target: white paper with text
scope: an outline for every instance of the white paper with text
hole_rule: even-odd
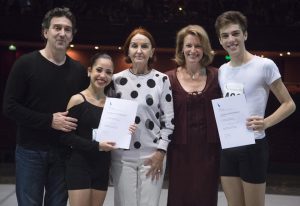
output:
[[[249,116],[249,112],[247,107],[246,100],[244,94],[223,98],[216,99],[212,100],[212,103],[216,121],[222,148],[223,149],[241,146],[246,145],[255,144],[254,132],[246,127],[246,120]]]
[[[129,130],[130,125],[134,124],[135,119],[138,105],[138,103],[134,101],[122,99],[114,98],[106,98],[106,100],[96,136],[96,140],[100,142],[107,141],[112,141],[116,143],[117,148],[129,149],[131,138],[131,134]]]

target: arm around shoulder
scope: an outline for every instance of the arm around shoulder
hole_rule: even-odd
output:
[[[77,125],[77,119],[69,116],[66,116],[70,113],[67,111],[65,112],[61,112],[53,113],[52,121],[51,126],[53,129],[60,130],[65,132],[69,132],[76,129]],[[71,97],[67,106],[67,110],[68,110],[76,105],[77,105],[83,102],[84,101],[82,97],[78,94],[76,95],[74,95]]]

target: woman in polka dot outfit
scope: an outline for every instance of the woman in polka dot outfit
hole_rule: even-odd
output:
[[[155,58],[154,54],[155,44],[153,37],[148,31],[142,28],[137,28],[130,34],[126,40],[123,48],[126,56],[126,62],[131,64],[131,67],[114,75],[113,80],[117,96],[123,99],[133,100],[139,102],[139,105],[135,121],[137,128],[133,136],[129,150],[115,150],[112,154],[112,168],[111,168],[115,194],[114,195],[114,206],[156,206],[158,205],[165,172],[166,152],[174,129],[173,120],[174,115],[172,94],[169,80],[167,76],[151,67],[151,64]]]
[[[211,101],[213,99],[221,97],[221,91],[218,85],[218,71],[215,67],[207,66],[213,61],[213,56],[211,46],[206,32],[201,26],[195,25],[190,25],[181,29],[177,34],[177,38],[175,60],[178,67],[167,72],[171,83],[174,99],[175,121],[174,139],[171,144],[168,152],[169,172],[168,206],[183,206],[187,205],[208,206],[217,206],[218,185],[219,155],[220,147],[217,129],[214,117]]]

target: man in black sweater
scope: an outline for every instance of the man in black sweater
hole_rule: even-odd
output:
[[[17,131],[16,162],[16,190],[18,205],[23,206],[43,205],[52,206],[65,206],[67,203],[67,192],[64,179],[64,171],[66,148],[60,144],[59,137],[61,132],[67,132],[76,129],[76,119],[67,116],[66,107],[70,97],[87,87],[88,80],[84,67],[66,55],[66,51],[76,32],[76,23],[75,18],[68,8],[56,8],[49,11],[45,16],[42,23],[42,35],[46,41],[46,45],[44,49],[23,55],[14,64],[8,78],[4,96],[3,109],[6,116],[16,121],[18,127]]]

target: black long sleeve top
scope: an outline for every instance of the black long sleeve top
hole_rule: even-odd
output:
[[[51,127],[53,113],[66,111],[67,104],[71,96],[79,92],[88,86],[88,80],[86,71],[82,65],[67,56],[65,63],[59,66],[51,62],[42,56],[39,51],[34,51],[19,58],[14,64],[8,78],[4,94],[3,110],[5,115],[17,122],[18,127],[17,134],[17,144],[26,148],[35,149],[47,150],[52,147],[59,145],[59,139],[60,132]]]

